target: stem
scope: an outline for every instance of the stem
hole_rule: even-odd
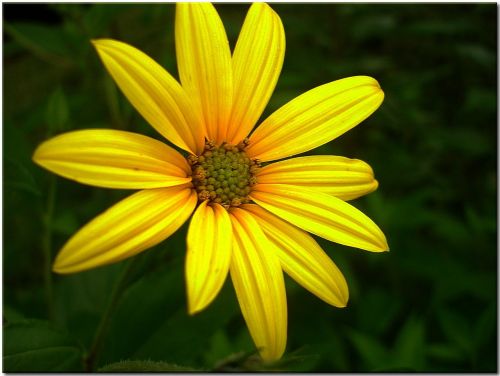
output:
[[[56,180],[55,176],[51,176],[49,184],[49,189],[45,211],[42,215],[44,228],[42,240],[42,244],[44,259],[44,276],[43,274],[47,309],[47,314],[50,321],[54,320],[54,297],[51,264],[52,266],[52,226],[54,207],[56,192]]]
[[[99,352],[101,348],[110,323],[110,319],[114,312],[130,274],[132,269],[133,262],[136,258],[135,257],[126,261],[126,263],[122,269],[121,273],[115,283],[107,306],[102,316],[95,334],[90,350],[84,360],[86,372],[92,372],[95,365],[98,359]]]

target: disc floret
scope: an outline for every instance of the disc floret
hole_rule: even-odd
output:
[[[187,158],[191,165],[192,173],[192,182],[197,192],[199,201],[209,200],[214,203],[218,203],[226,207],[235,206],[250,202],[248,195],[251,192],[252,186],[256,184],[255,174],[260,166],[259,162],[248,157],[245,151],[248,142],[245,140],[237,145],[223,143],[218,146],[213,142],[207,141],[203,152],[199,156],[191,155]]]

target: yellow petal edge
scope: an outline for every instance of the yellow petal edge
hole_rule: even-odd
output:
[[[285,53],[285,36],[283,26],[278,15],[266,3],[253,3],[248,12],[238,38],[234,53],[232,58],[234,78],[234,100],[232,114],[227,137],[229,143],[238,144],[249,134],[261,115],[271,96],[280,75]]]
[[[92,220],[73,236],[64,246],[56,258],[53,267],[54,272],[65,274],[78,272],[116,262],[135,255],[163,241],[178,229],[187,219],[193,211],[197,201],[197,196],[190,188],[171,187],[167,188],[151,189],[140,191],[126,198]]]
[[[131,189],[159,188],[185,184],[190,182],[190,169],[185,159],[176,151],[163,143],[143,135],[122,131],[102,129],[91,129],[69,132],[56,136],[42,143],[34,152],[33,159],[36,163],[52,172],[64,177],[85,184],[108,188]]]
[[[194,154],[203,150],[204,142],[204,135],[203,126],[197,112],[193,110],[193,103],[179,83],[164,69],[151,58],[139,50],[125,43],[110,39],[91,40],[104,65],[124,94],[141,115],[163,136],[177,146],[189,152]]]
[[[311,150],[336,138],[360,123],[375,111],[383,101],[384,94],[376,80],[366,76],[354,76],[329,83],[315,88],[290,101],[272,114],[252,133],[247,151],[250,157],[266,161],[280,159]]]
[[[191,315],[202,310],[212,302],[222,287],[228,273],[232,247],[232,227],[228,212],[218,204],[211,206],[205,200],[198,207],[192,217],[187,236],[187,250],[185,272],[188,300],[188,310]]]
[[[283,268],[287,274],[312,293],[327,303],[337,307],[346,307],[349,296],[347,282],[339,269],[311,236],[304,231],[284,221],[257,205],[247,204],[241,208],[252,213],[268,238],[276,247],[274,249],[280,260]]]
[[[176,4],[175,36],[177,60],[179,73],[182,85],[192,100],[197,109],[203,118],[208,139],[218,142],[226,140],[227,129],[232,106],[233,94],[233,76],[231,62],[231,54],[228,41],[223,24],[213,5],[207,2],[201,3],[186,3]]]
[[[242,312],[253,340],[257,347],[262,358],[266,361],[278,360],[284,352],[286,346],[287,330],[287,305],[283,274],[279,260],[270,250],[270,245],[266,237],[253,217],[242,209],[235,209],[230,212],[233,226],[234,240],[230,271],[231,277]]]
[[[305,156],[272,163],[260,169],[257,173],[257,179],[259,183],[268,184],[286,184],[304,187],[304,188],[330,194],[343,200],[351,200],[375,191],[378,186],[377,180],[375,180],[372,168],[366,163],[360,160],[347,158],[338,156]]]
[[[283,219],[306,231],[337,243],[374,252],[388,251],[388,247],[385,236],[378,226],[369,218],[353,206],[333,196],[315,191],[289,185],[279,184],[257,184],[250,196],[256,203]]]

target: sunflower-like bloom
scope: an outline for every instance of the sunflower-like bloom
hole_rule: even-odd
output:
[[[76,131],[59,135],[41,144],[34,153],[34,161],[50,171],[78,182],[101,187],[138,190],[88,223],[66,243],[56,258],[53,268],[56,273],[73,273],[123,260],[147,249],[166,239],[191,217],[188,233],[185,269],[189,313],[193,314],[205,308],[216,297],[229,273],[245,320],[255,344],[264,360],[280,359],[286,347],[287,309],[283,270],[309,291],[333,306],[344,307],[348,300],[348,289],[344,276],[308,232],[340,244],[375,252],[388,251],[385,236],[374,222],[346,201],[374,191],[378,184],[369,165],[361,161],[337,156],[307,156],[285,159],[329,142],[363,121],[382,104],[384,95],[377,81],[367,76],[350,77],[319,86],[290,101],[267,118],[247,137],[260,117],[273,91],[282,67],[285,49],[284,30],[279,16],[266,4],[256,3],[250,7],[232,55],[223,25],[214,7],[208,3],[181,3],[176,8],[175,37],[180,83],[148,56],[130,45],[115,40],[101,39],[92,41],[100,58],[120,89],[149,124],[185,154],[157,140],[131,132],[97,129]]]

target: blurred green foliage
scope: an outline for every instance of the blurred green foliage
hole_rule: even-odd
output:
[[[272,4],[283,20],[287,38],[287,51],[282,74],[265,116],[297,95],[320,84],[359,73],[377,78],[387,95],[382,107],[360,126],[313,152],[360,158],[371,164],[380,183],[378,191],[353,203],[378,223],[386,234],[392,251],[386,254],[373,254],[318,240],[343,271],[350,286],[350,302],[346,309],[331,308],[288,279],[289,334],[287,355],[271,369],[299,371],[346,372],[384,371],[457,372],[497,372],[496,196],[497,98],[497,9],[494,4],[460,5]],[[159,138],[117,90],[88,41],[95,37],[110,37],[130,43],[148,53],[176,76],[173,4],[66,4],[28,5],[4,4],[4,115],[3,119],[4,269],[4,371],[80,371],[112,289],[123,263],[69,276],[44,275],[44,251],[54,253],[82,225],[130,192],[92,188],[56,177],[34,165],[30,158],[36,146],[52,135],[71,130],[87,128],[125,129]],[[205,311],[193,317],[187,316],[183,271],[185,227],[167,241],[137,257],[94,366],[102,371],[257,370],[261,369],[229,281],[216,301]],[[218,8],[233,47],[248,5],[219,4]],[[44,284],[51,283],[53,291],[46,291]]]

